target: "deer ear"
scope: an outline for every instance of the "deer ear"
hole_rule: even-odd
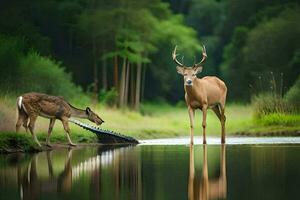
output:
[[[176,69],[177,69],[177,73],[183,75],[184,68],[179,66],[177,66]]]
[[[195,72],[195,74],[201,73],[203,68],[202,66],[194,66],[193,68]]]
[[[89,114],[91,111],[92,110],[88,107],[86,107],[86,114]]]

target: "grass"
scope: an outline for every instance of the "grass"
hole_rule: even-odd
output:
[[[166,104],[154,104],[148,103],[141,106],[141,112],[137,112],[126,109],[115,109],[106,107],[102,105],[93,108],[105,121],[101,128],[111,130],[140,139],[160,138],[167,137],[189,136],[189,120],[187,110],[185,106],[173,106]],[[227,135],[242,134],[250,134],[256,135],[259,133],[269,134],[267,133],[281,132],[300,131],[300,115],[274,114],[266,115],[260,118],[255,118],[252,105],[232,104],[227,104],[226,109],[227,120],[226,125]],[[14,134],[15,112],[15,101],[10,98],[0,98],[0,146],[5,147],[6,140],[8,143],[27,147],[32,146],[31,137],[29,133],[25,133],[24,129],[18,134]],[[88,143],[98,141],[95,135],[71,123],[71,137],[74,143]],[[207,136],[220,136],[221,128],[219,120],[210,109],[207,118]],[[61,122],[57,119],[51,139],[51,143],[67,143],[67,141]],[[37,121],[36,126],[36,130],[38,137],[41,142],[45,141],[49,120],[40,117]],[[195,136],[202,136],[202,111],[196,111],[195,124]],[[81,120],[87,123],[92,123],[86,120]],[[25,143],[20,143],[23,139]],[[14,141],[11,137],[15,137]]]
[[[0,142],[0,153],[3,152],[13,152],[18,151],[31,152],[35,152],[40,151],[40,148],[37,146],[29,135],[22,134],[8,133],[1,133]]]

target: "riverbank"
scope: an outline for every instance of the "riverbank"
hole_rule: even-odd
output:
[[[159,104],[142,104],[140,112],[133,111],[128,109],[119,109],[111,108],[101,105],[92,107],[105,121],[101,128],[113,131],[139,139],[172,138],[185,136],[189,136],[189,120],[186,108],[184,104],[174,106],[161,103]],[[300,115],[272,115],[259,119],[253,118],[253,109],[251,105],[231,104],[226,105],[226,116],[227,114],[226,128],[227,136],[234,135],[259,136],[296,136],[300,135]],[[15,134],[15,100],[11,98],[2,98],[0,101],[0,146],[9,149],[15,145],[18,147],[24,145],[23,151],[33,151],[37,150],[32,146],[32,141],[30,133],[26,133],[23,128],[19,134]],[[79,144],[89,144],[98,142],[97,137],[92,133],[81,128],[74,124],[70,124],[72,141]],[[210,109],[207,118],[207,135],[219,137],[221,128],[219,120]],[[57,121],[54,127],[53,133],[51,137],[52,144],[67,143],[66,136],[60,121]],[[49,120],[41,117],[39,117],[36,123],[36,132],[40,142],[45,142],[48,128]],[[195,136],[202,136],[202,115],[201,111],[197,111],[195,121]],[[87,120],[80,120],[86,123],[93,124]],[[76,105],[81,108],[85,106]]]

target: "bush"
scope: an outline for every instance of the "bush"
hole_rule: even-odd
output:
[[[11,95],[15,96],[23,93],[32,91],[45,93],[55,95],[60,95],[72,100],[79,104],[85,103],[89,100],[87,96],[83,94],[82,90],[73,83],[70,74],[66,73],[60,63],[46,57],[41,56],[36,52],[32,50],[26,55],[25,53],[26,49],[26,44],[25,40],[21,38],[8,36],[0,34],[0,94]],[[79,94],[81,98],[78,98]]]
[[[100,95],[99,94],[100,101],[109,106],[113,106],[117,105],[118,99],[118,93],[116,89],[115,88],[111,88],[109,91],[101,90]]]
[[[254,113],[255,117],[261,118],[262,117],[270,114],[279,113],[283,114],[287,113],[291,113],[293,112],[293,108],[291,107],[289,103],[279,96],[274,94],[267,93],[263,93],[253,97],[251,101],[254,107]]]
[[[33,91],[56,95],[61,95],[70,98],[74,98],[81,92],[80,88],[75,86],[71,79],[71,75],[65,72],[60,63],[58,63],[48,58],[40,56],[37,52],[32,51],[25,57],[21,58],[20,68],[20,72],[21,76],[19,81],[18,88],[23,91]]]
[[[296,111],[299,112],[300,112],[300,75],[295,83],[289,90],[286,94],[285,97],[286,101],[292,106],[293,106]]]

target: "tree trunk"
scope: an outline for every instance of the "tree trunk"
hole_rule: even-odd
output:
[[[135,102],[135,75],[134,77],[135,68],[133,67],[131,67],[131,72],[129,73],[131,73],[130,77],[131,75],[130,82],[130,105],[133,109],[134,108]]]
[[[108,86],[107,81],[107,63],[106,59],[103,59],[102,64],[102,89],[105,91],[107,91]]]
[[[142,78],[141,93],[141,101],[145,100],[144,99],[145,88],[146,76],[146,71],[147,67],[145,63],[144,66],[142,69],[143,72],[141,73],[143,73]]]
[[[106,91],[108,86],[107,81],[107,61],[106,59],[102,59],[102,88],[105,92]],[[103,44],[102,49],[103,55],[105,51],[105,44],[103,41],[102,45]]]
[[[140,63],[138,63],[137,66],[136,82],[136,86],[135,99],[135,110],[139,110],[140,105],[140,101],[141,85],[142,64]]]
[[[119,105],[120,107],[124,107],[124,102],[125,86],[126,70],[126,58],[123,58],[123,63],[122,67],[121,78],[119,92]]]
[[[117,90],[119,90],[119,86],[118,79],[119,79],[118,74],[118,59],[117,55],[115,55],[114,60],[114,86],[117,91],[119,92],[121,92]]]
[[[129,77],[130,71],[130,64],[131,63],[127,62],[126,74],[125,85],[124,101],[124,106],[127,107],[128,103],[128,97],[129,85],[129,81],[130,75]]]
[[[93,98],[95,104],[97,102],[98,90],[98,73],[97,56],[97,50],[96,43],[96,39],[93,35],[92,41],[93,55],[93,70],[94,76],[93,91],[94,95],[93,95],[94,97]]]

